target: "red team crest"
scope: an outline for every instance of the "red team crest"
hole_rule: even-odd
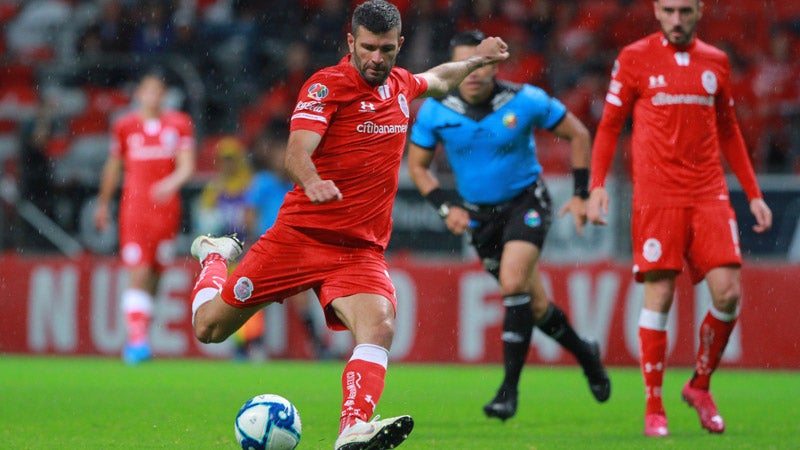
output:
[[[233,289],[234,295],[236,299],[242,302],[246,301],[251,297],[253,290],[253,283],[249,278],[245,277],[240,277],[237,281]]]

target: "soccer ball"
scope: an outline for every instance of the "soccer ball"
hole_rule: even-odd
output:
[[[248,400],[240,409],[235,419],[235,436],[242,449],[249,450],[292,450],[298,445],[301,435],[301,421],[298,411],[290,401],[278,395],[270,394],[262,394]]]

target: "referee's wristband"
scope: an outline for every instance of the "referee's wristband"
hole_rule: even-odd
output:
[[[573,169],[574,191],[574,196],[578,196],[582,199],[589,199],[589,169],[585,168],[577,168]]]
[[[425,198],[436,210],[438,215],[444,219],[449,215],[449,207],[451,203],[450,196],[442,189],[437,187],[428,193]]]

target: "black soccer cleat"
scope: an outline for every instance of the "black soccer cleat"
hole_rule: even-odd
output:
[[[583,370],[588,382],[590,390],[597,401],[602,403],[609,399],[611,391],[611,383],[608,375],[601,362],[599,344],[595,341],[585,341],[588,348],[588,358],[581,362]]]
[[[516,414],[517,406],[517,392],[508,390],[502,387],[501,387],[494,399],[490,402],[483,406],[483,410],[486,416],[490,418],[499,418],[502,422],[512,417]]]

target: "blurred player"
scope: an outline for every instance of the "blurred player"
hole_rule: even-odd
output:
[[[418,112],[410,138],[408,165],[411,178],[425,198],[434,205],[450,231],[458,235],[468,231],[486,270],[499,281],[505,308],[502,337],[505,373],[504,379],[494,399],[484,406],[485,415],[506,420],[516,414],[519,378],[529,350],[534,324],[573,354],[581,364],[595,399],[605,402],[610,394],[610,381],[601,363],[597,343],[585,341],[576,334],[564,312],[548,299],[538,272],[538,260],[552,217],[552,204],[541,175],[542,169],[536,157],[533,128],[543,128],[570,142],[576,189],[573,198],[560,210],[560,216],[571,212],[579,235],[586,220],[585,210],[588,193],[588,168],[590,157],[590,135],[586,127],[557,100],[536,87],[509,83],[495,78],[497,65],[474,70],[456,89],[442,99],[427,99]],[[449,198],[430,169],[438,142],[442,143],[455,176],[459,198]],[[476,47],[484,37],[482,32],[473,30],[460,33],[451,40],[451,60],[464,60],[475,54]]]
[[[152,70],[142,77],[135,93],[138,106],[136,110],[118,119],[112,126],[110,152],[102,173],[94,219],[97,228],[102,231],[110,225],[110,204],[122,177],[123,183],[119,209],[119,231],[120,253],[123,264],[130,270],[130,281],[122,296],[122,305],[127,331],[127,341],[123,350],[123,358],[126,363],[135,364],[152,357],[147,334],[161,271],[173,261],[175,250],[175,239],[180,227],[181,209],[179,190],[191,177],[195,164],[195,146],[191,119],[183,112],[162,110],[162,103],[167,87],[162,74]]]
[[[416,76],[394,65],[402,43],[400,13],[394,5],[381,0],[369,0],[353,11],[351,33],[346,34],[349,53],[335,66],[319,70],[303,85],[291,119],[291,133],[288,141],[286,167],[297,186],[286,196],[275,224],[254,244],[231,276],[226,279],[226,261],[240,255],[241,247],[232,238],[197,237],[191,251],[204,265],[193,294],[195,335],[203,342],[219,342],[226,338],[256,311],[268,304],[313,287],[331,329],[351,331],[356,346],[343,371],[340,432],[335,449],[393,448],[405,440],[413,427],[413,419],[406,415],[368,422],[383,392],[396,311],[396,299],[384,255],[391,233],[391,212],[399,180],[399,172],[409,120],[409,104],[416,96],[445,94],[473,70],[508,57],[506,44],[498,38],[488,38],[479,45],[475,55],[464,61],[443,64]]]
[[[744,189],[756,220],[755,232],[763,232],[771,227],[772,215],[760,192],[733,110],[728,59],[723,52],[695,38],[695,29],[704,5],[698,0],[654,0],[653,5],[661,30],[624,48],[615,62],[605,107],[595,140],[592,159],[591,195],[587,209],[589,221],[604,225],[610,199],[603,185],[621,132],[629,115],[633,112],[633,205],[632,224],[633,268],[636,280],[644,283],[644,306],[639,319],[640,358],[646,393],[644,434],[648,436],[668,436],[668,424],[662,400],[662,389],[667,343],[666,322],[675,292],[675,281],[685,265],[694,284],[706,279],[713,302],[699,329],[699,344],[694,375],[683,387],[682,396],[698,413],[702,427],[713,433],[723,433],[725,426],[709,390],[711,376],[718,364],[736,322],[741,293],[740,278],[741,257],[735,216],[731,207],[720,155],[720,150]]]

